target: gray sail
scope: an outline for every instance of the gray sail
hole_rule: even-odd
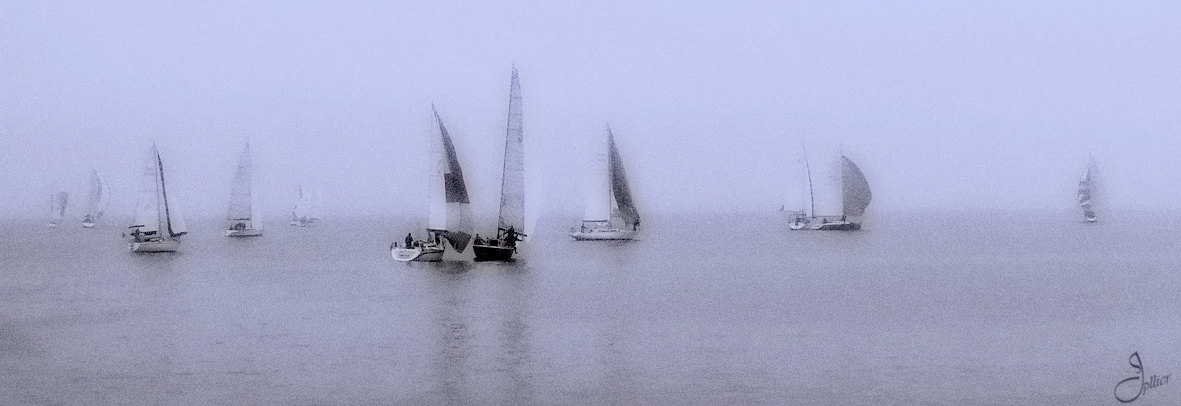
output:
[[[231,191],[230,202],[226,220],[231,223],[242,221],[248,223],[255,219],[253,214],[252,193],[252,167],[249,142],[247,143],[240,155],[236,169]],[[251,228],[258,228],[251,224],[250,224]]]
[[[867,181],[860,169],[850,160],[846,157],[842,155],[842,200],[843,214],[849,216],[861,216],[870,203],[872,198],[872,194]]]
[[[463,252],[472,237],[473,223],[471,218],[470,203],[462,172],[453,143],[439,115],[435,111],[435,117],[438,123],[444,154],[446,159],[443,176],[447,228],[443,230],[436,229],[432,230],[443,235],[458,252]]]
[[[88,206],[86,220],[91,221],[98,221],[103,215],[109,204],[109,193],[107,183],[98,174],[96,170],[92,169],[92,173],[90,185]]]
[[[634,228],[640,224],[640,218],[631,194],[626,174],[621,157],[617,148],[612,134],[610,128],[607,128],[609,149],[608,159],[611,183],[611,189],[617,208],[619,215],[626,224]]]
[[[68,202],[68,193],[63,191],[51,195],[51,214],[54,222],[61,220],[65,217],[65,212]]]
[[[1079,182],[1078,195],[1078,203],[1083,212],[1085,218],[1089,221],[1094,221],[1097,219],[1096,206],[1099,190],[1098,180],[1099,180],[1097,165],[1092,157]]]
[[[501,231],[513,228],[515,232],[524,232],[524,159],[522,99],[517,70],[513,68],[510,89],[509,109],[505,148],[500,208],[498,227]]]

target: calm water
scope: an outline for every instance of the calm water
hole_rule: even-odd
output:
[[[1065,214],[1010,213],[994,215],[880,215],[858,233],[789,232],[777,216],[650,217],[642,240],[628,243],[575,242],[563,234],[574,218],[543,222],[518,263],[403,264],[392,261],[387,247],[410,227],[393,218],[331,219],[316,228],[293,228],[273,220],[264,238],[222,238],[216,222],[193,223],[179,254],[134,255],[127,252],[118,225],[106,220],[96,229],[40,227],[40,221],[0,221],[0,404],[823,404],[1118,404],[1112,393],[1117,382],[1136,374],[1127,357],[1138,351],[1146,375],[1181,374],[1181,216],[1150,214],[1088,226]],[[1177,404],[1181,399],[1181,379],[1145,391],[1134,404]]]

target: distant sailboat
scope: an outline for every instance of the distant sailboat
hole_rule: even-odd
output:
[[[49,223],[45,226],[50,227],[55,227],[65,218],[65,212],[68,202],[68,193],[63,191],[50,195],[50,215],[51,217]]]
[[[600,154],[597,161],[600,166],[596,168],[599,174],[593,175],[598,181],[591,187],[583,219],[579,229],[571,229],[571,236],[576,240],[632,240],[638,231],[640,218],[631,194],[625,170],[611,130],[607,127],[607,147],[604,154]]]
[[[298,188],[297,200],[292,212],[292,220],[289,225],[294,226],[307,227],[319,221],[319,208],[321,200],[319,190],[301,185]]]
[[[517,71],[514,67],[511,79],[508,120],[506,136],[499,219],[495,239],[477,238],[472,245],[476,261],[495,260],[509,260],[516,251],[516,245],[523,235],[525,218],[524,211],[524,156],[522,100]]]
[[[1100,206],[1102,189],[1097,165],[1093,157],[1090,157],[1088,165],[1084,171],[1079,182],[1078,193],[1077,197],[1079,206],[1083,211],[1084,220],[1089,223],[1094,223],[1098,221],[1098,213]]]
[[[257,213],[257,206],[254,202],[252,186],[252,164],[250,154],[250,145],[247,143],[239,158],[231,192],[229,209],[227,215],[227,228],[224,232],[225,236],[234,237],[261,236],[262,232],[261,220]]]
[[[84,228],[92,228],[103,215],[109,204],[110,197],[109,194],[109,187],[105,180],[100,176],[96,170],[92,169],[87,214],[85,215],[82,223]]]
[[[841,155],[841,198],[842,207],[840,215],[815,215],[815,195],[812,187],[811,172],[805,156],[805,167],[808,172],[809,194],[809,205],[812,213],[793,212],[793,217],[790,221],[789,228],[796,230],[806,229],[819,230],[835,230],[844,231],[859,230],[861,226],[860,218],[872,200],[872,195],[867,181],[860,169],[847,156]]]
[[[178,238],[187,233],[187,228],[174,194],[170,193],[161,158],[154,142],[149,151],[148,159],[144,167],[135,215],[135,223],[130,227],[132,240],[128,245],[131,252],[175,252],[179,243]]]
[[[415,240],[411,234],[407,234],[404,246],[396,242],[391,244],[391,255],[395,260],[429,262],[440,261],[445,251],[444,238],[459,253],[464,252],[472,237],[473,224],[468,196],[461,169],[453,143],[439,115],[432,105],[432,110],[439,135],[432,143],[432,171],[430,179],[429,196],[430,207],[429,212],[428,237],[423,240]]]

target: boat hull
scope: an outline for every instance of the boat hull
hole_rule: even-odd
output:
[[[624,230],[610,229],[608,230],[572,231],[570,235],[573,238],[578,241],[620,240],[633,240],[637,232],[638,231],[630,230]]]
[[[394,260],[402,262],[437,262],[442,260],[444,250],[436,247],[424,247],[421,246],[412,248],[392,247],[391,254]]]
[[[85,228],[93,228],[95,225],[95,223],[89,222],[83,222],[82,225]]]
[[[150,253],[157,252],[176,252],[179,245],[178,241],[145,241],[143,242],[133,242],[129,243],[129,251],[134,252]]]
[[[515,247],[511,247],[494,245],[481,245],[473,244],[474,260],[477,261],[506,261],[511,260],[513,255],[515,252]]]
[[[834,222],[831,222],[814,225],[812,230],[831,231],[849,231],[860,230],[862,224],[853,222],[841,221]]]
[[[263,234],[261,229],[244,229],[240,230],[224,230],[224,235],[227,237],[243,237],[262,236]]]

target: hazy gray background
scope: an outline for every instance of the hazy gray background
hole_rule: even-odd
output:
[[[151,138],[157,140],[189,217],[218,216],[226,209],[233,163],[245,140],[252,140],[261,206],[274,215],[290,210],[298,183],[323,189],[326,215],[353,213],[426,213],[424,157],[433,101],[456,139],[477,211],[496,211],[511,66],[521,69],[529,168],[543,189],[547,212],[581,213],[585,167],[602,140],[604,123],[612,123],[643,212],[776,210],[792,186],[784,181],[805,140],[814,160],[836,156],[838,145],[863,168],[875,192],[872,211],[1007,208],[1069,208],[1088,152],[1093,150],[1107,179],[1111,203],[1124,208],[1175,208],[1181,172],[1181,75],[1181,6],[1171,2],[923,2],[876,4],[825,2],[585,2],[307,2],[0,2],[0,214],[46,215],[49,192],[71,191],[71,216],[80,217],[89,168],[101,170],[115,191],[111,211],[119,215],[131,212],[137,171]]]

